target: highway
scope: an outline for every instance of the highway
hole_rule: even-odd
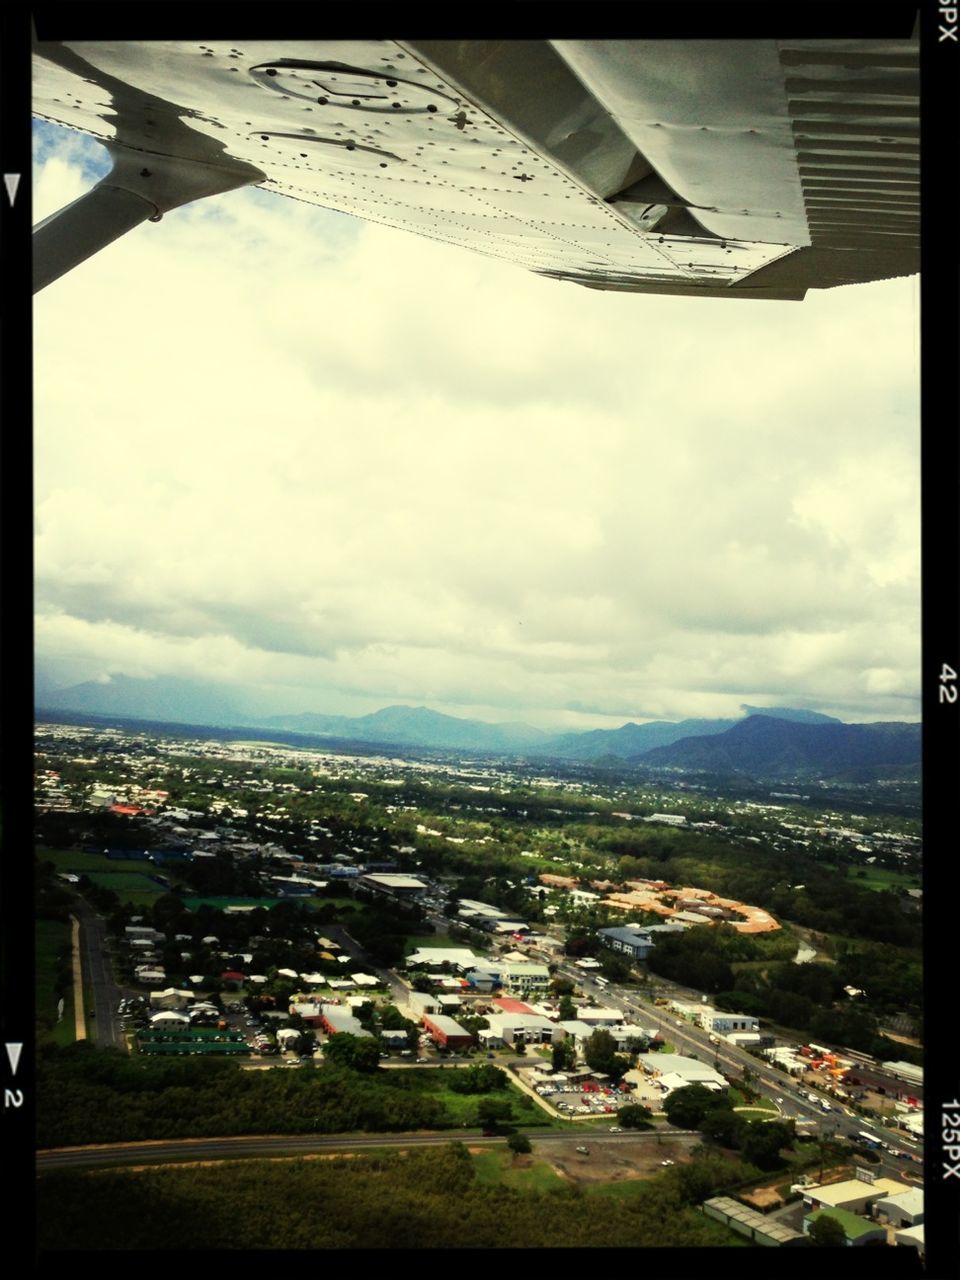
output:
[[[76,897],[72,910],[80,925],[80,953],[84,993],[90,992],[92,1004],[86,1011],[87,1036],[99,1046],[126,1049],[126,1042],[115,1015],[121,995],[113,975],[106,924],[82,898]]]
[[[732,1077],[741,1076],[745,1068],[754,1074],[749,1086],[772,1100],[786,1119],[808,1118],[817,1121],[817,1136],[848,1138],[862,1130],[875,1133],[879,1139],[904,1155],[899,1158],[880,1151],[880,1164],[875,1167],[889,1177],[903,1177],[909,1159],[914,1169],[919,1167],[913,1160],[914,1155],[922,1157],[922,1148],[907,1141],[881,1125],[844,1109],[833,1099],[830,1112],[803,1097],[795,1079],[772,1064],[754,1057],[747,1052],[721,1039],[719,1044],[712,1043],[707,1032],[663,1008],[642,1000],[635,990],[614,984],[601,989],[592,977],[570,966],[557,970],[586,990],[593,989],[599,1006],[611,1004],[642,1021],[642,1025],[659,1025],[664,1036],[688,1056],[695,1056],[709,1066],[719,1063],[720,1072]],[[684,993],[682,997],[695,1004],[699,998],[698,993]]]
[[[292,1157],[348,1151],[438,1145],[465,1140],[472,1146],[503,1144],[505,1134],[487,1137],[459,1130],[430,1133],[346,1136],[342,1135],[266,1135],[134,1142],[45,1150],[37,1152],[37,1172],[42,1173],[58,1169],[123,1166],[161,1163],[217,1160],[244,1157]],[[636,1142],[659,1142],[666,1135],[661,1131],[611,1133],[597,1130],[571,1131],[525,1131],[532,1142],[548,1144],[578,1142],[622,1144]],[[669,1138],[700,1137],[692,1131],[670,1129]]]

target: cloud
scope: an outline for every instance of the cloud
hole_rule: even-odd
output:
[[[802,305],[603,294],[535,277],[509,265],[256,191],[239,191],[176,211],[127,235],[36,298],[36,574],[38,664],[64,683],[109,673],[186,675],[299,697],[302,709],[335,710],[346,700],[409,701],[557,724],[736,713],[739,703],[812,705],[866,720],[918,716],[919,533],[915,280],[811,293]],[[61,131],[45,131],[35,187],[45,202],[71,198],[91,182],[88,145]]]

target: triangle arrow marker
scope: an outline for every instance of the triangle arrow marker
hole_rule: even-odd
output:
[[[21,178],[20,174],[7,173],[3,175],[4,184],[7,191],[11,207],[13,207]]]
[[[6,1043],[5,1046],[11,1069],[11,1073],[15,1075],[17,1070],[18,1065],[23,1046],[23,1043]]]

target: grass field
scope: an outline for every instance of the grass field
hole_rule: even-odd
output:
[[[110,889],[120,895],[126,891],[133,890],[158,896],[167,892],[166,888],[158,884],[147,875],[137,871],[116,870],[87,873],[91,882],[105,888]]]
[[[64,997],[65,1002],[63,1019],[57,1023],[57,1012],[58,996],[54,986],[60,967],[59,955],[64,951],[69,952],[71,944],[71,923],[42,919],[36,921],[36,966],[35,970],[36,1014],[39,1033],[59,1044],[68,1044],[74,1041],[74,1007],[72,985],[68,984]]]
[[[547,1191],[562,1189],[566,1184],[563,1178],[545,1161],[527,1157],[515,1158],[511,1151],[498,1149],[485,1151],[471,1156],[476,1182],[481,1186],[502,1186],[518,1190]]]
[[[78,874],[89,874],[95,872],[137,872],[149,874],[154,865],[143,860],[127,859],[108,859],[105,855],[82,852],[78,850],[59,850],[38,848],[36,852],[38,860],[52,862],[57,872],[70,872]]]
[[[849,868],[847,878],[862,887],[876,891],[921,888],[921,877],[917,875],[884,868],[869,867]]]

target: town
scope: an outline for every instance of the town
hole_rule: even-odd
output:
[[[577,1185],[637,1188],[710,1170],[687,1196],[678,1243],[880,1243],[923,1251],[919,931],[921,843],[917,820],[860,797],[859,812],[792,790],[746,801],[682,781],[656,784],[581,766],[550,773],[534,762],[358,754],[70,724],[41,724],[37,729],[38,1033],[47,1050],[40,1075],[39,1168],[58,1179],[58,1148],[239,1134],[438,1133],[470,1143],[471,1160],[489,1160],[506,1138],[509,1173]],[[118,1065],[113,1109],[83,1107],[90,1054],[106,1051],[147,1072],[189,1070],[197,1102],[181,1117],[166,1115],[159,1074],[149,1109],[135,1107]],[[337,1078],[339,1103],[242,1114],[202,1110],[207,1078],[227,1098],[243,1079],[267,1093],[283,1077],[316,1086]]]

